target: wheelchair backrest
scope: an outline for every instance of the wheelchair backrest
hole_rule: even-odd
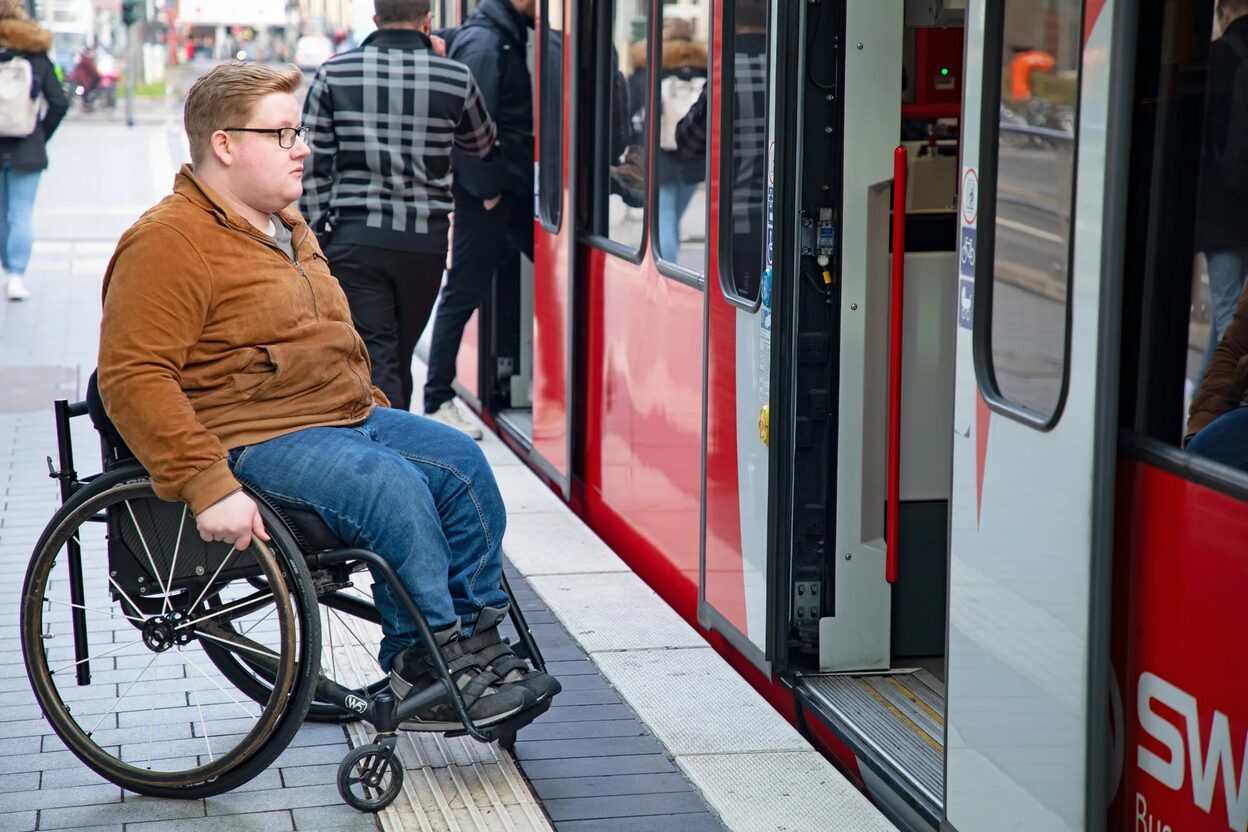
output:
[[[89,416],[100,437],[104,470],[110,470],[120,464],[133,460],[134,456],[128,447],[105,410],[98,388],[97,371],[93,371],[89,377],[86,395],[86,401]]]

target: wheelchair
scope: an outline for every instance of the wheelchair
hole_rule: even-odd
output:
[[[263,494],[244,486],[259,507],[270,542],[255,539],[246,551],[200,540],[188,508],[156,498],[147,473],[131,456],[94,395],[94,375],[86,402],[55,401],[59,463],[48,457],[49,475],[59,482],[62,504],[41,535],[29,563],[21,595],[21,639],[28,677],[45,717],[68,750],[108,781],[139,794],[190,799],[220,794],[245,783],[269,766],[289,744],[304,720],[343,723],[363,719],[375,728],[374,741],[351,750],[338,767],[337,786],[344,801],[362,811],[378,812],[399,796],[403,779],[396,734],[401,724],[432,704],[450,702],[463,728],[447,734],[512,746],[517,731],[548,710],[552,697],[489,727],[475,725],[423,615],[388,563],[375,552],[348,547],[313,513],[279,508]],[[366,566],[383,579],[417,625],[435,680],[397,700],[375,658],[382,620],[372,601]],[[101,440],[103,471],[79,478],[74,463],[70,420],[90,412]],[[508,613],[517,635],[515,654],[544,672],[543,658],[519,607],[513,602]]]

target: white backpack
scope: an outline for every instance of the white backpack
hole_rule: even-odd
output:
[[[664,150],[673,151],[677,149],[675,133],[676,126],[698,100],[706,83],[706,77],[698,77],[687,79],[676,76],[669,76],[662,79],[660,85],[661,112],[660,127],[660,147]]]
[[[0,137],[26,137],[33,133],[39,123],[41,98],[32,96],[33,70],[31,63],[24,57],[19,55],[0,62]]]

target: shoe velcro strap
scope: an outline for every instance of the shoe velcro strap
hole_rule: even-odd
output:
[[[518,671],[524,674],[529,673],[532,669],[526,661],[513,654],[509,654],[487,664],[490,669],[501,676],[505,676],[513,671]]]
[[[504,642],[500,642],[476,651],[475,655],[482,660],[483,664],[490,665],[499,658],[514,654],[510,646]]]
[[[440,647],[440,652],[444,659],[448,662],[472,653],[474,651],[465,648],[465,641],[457,640],[448,643]]]
[[[461,693],[466,707],[470,708],[491,686],[502,681],[493,673],[487,670],[476,675],[461,688]]]
[[[484,664],[476,654],[470,652],[466,653],[459,646],[458,641],[443,647],[441,651],[443,659],[448,669],[448,673],[452,675],[471,668],[484,669]],[[420,668],[424,671],[436,676],[437,672],[435,666],[427,654],[421,660]]]
[[[501,638],[497,627],[493,627],[488,630],[476,633],[468,638],[460,640],[454,643],[462,646],[463,650],[467,652],[478,652],[493,645],[506,642]]]
[[[476,670],[485,671],[484,663],[474,654],[470,654],[447,661],[448,672],[453,676],[465,671],[472,670]]]

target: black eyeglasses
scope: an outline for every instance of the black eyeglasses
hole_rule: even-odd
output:
[[[282,128],[247,128],[243,127],[221,128],[227,132],[247,132],[277,135],[280,147],[284,149],[290,149],[294,147],[297,138],[304,139],[309,129],[305,124],[297,128],[286,127]]]

